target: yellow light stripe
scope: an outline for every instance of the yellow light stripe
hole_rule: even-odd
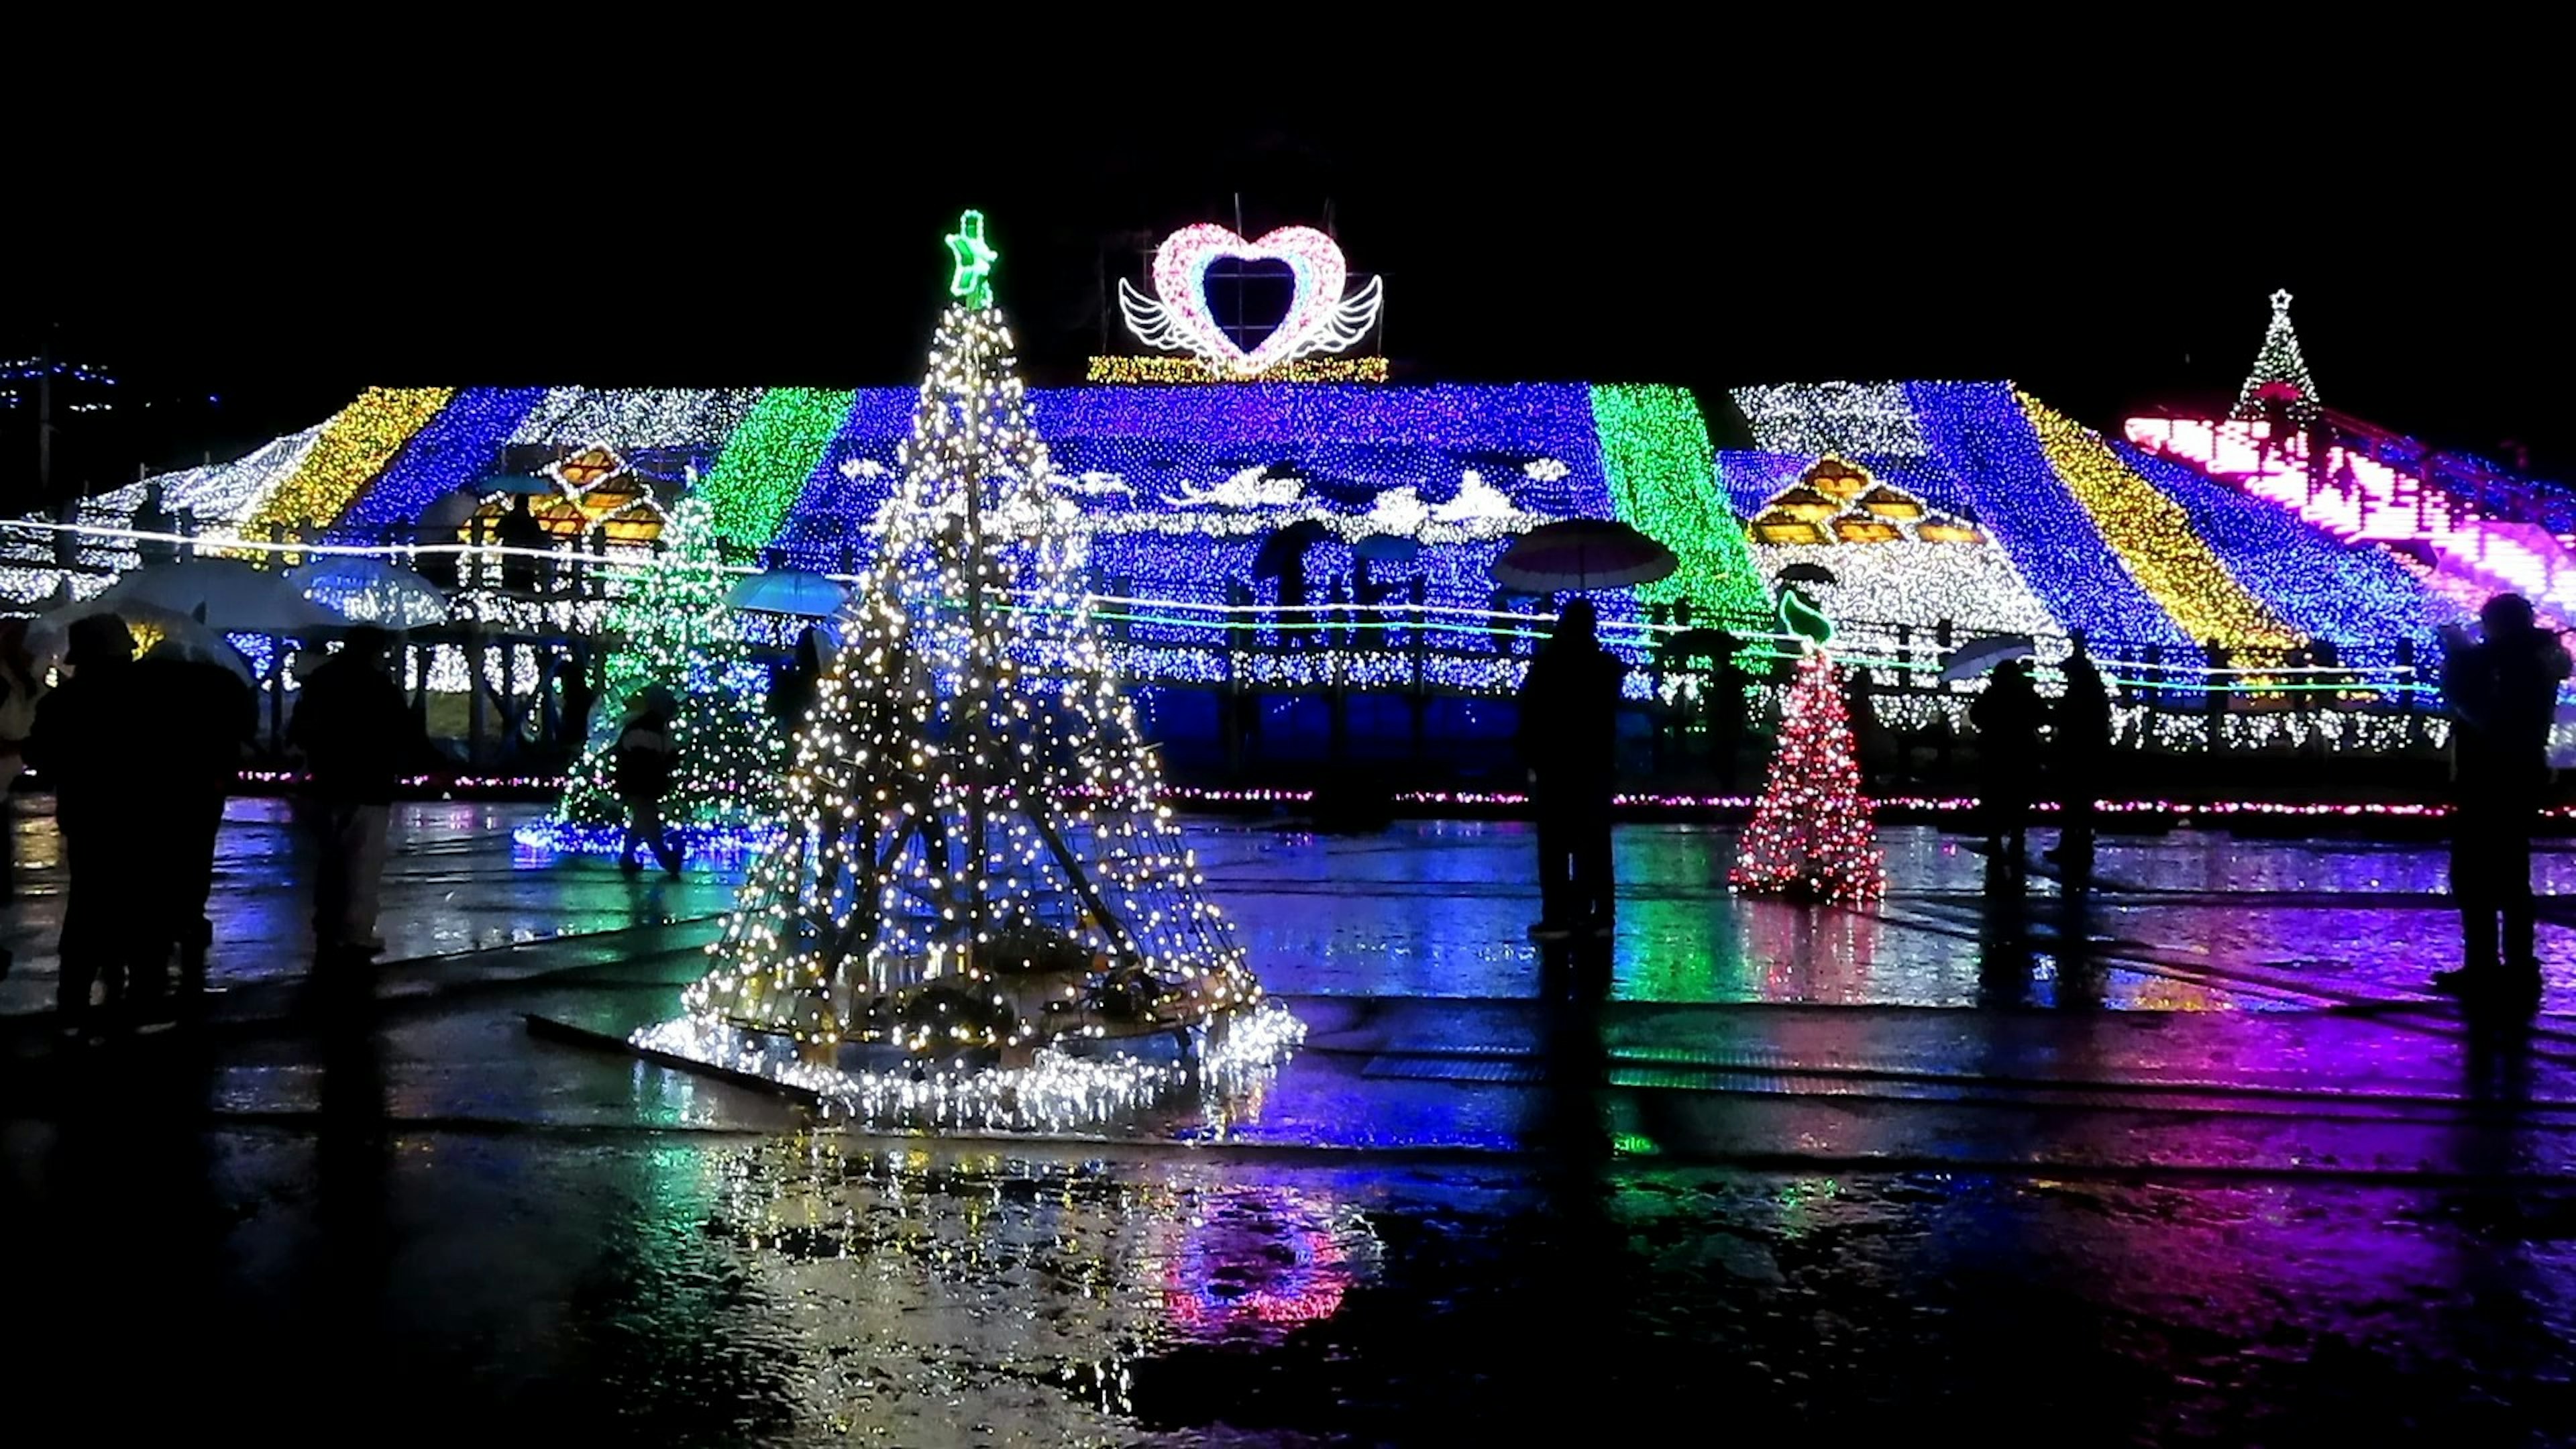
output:
[[[243,538],[262,540],[280,537],[312,538],[338,519],[417,431],[449,403],[456,388],[369,389],[329,422],[301,464],[255,505],[239,529]]]
[[[2284,621],[2239,582],[2201,539],[2182,508],[2120,460],[2100,436],[2018,390],[2016,395],[2037,434],[2045,458],[2091,518],[2099,534],[2148,594],[2196,641],[2216,641],[2231,649],[2290,649],[2305,642],[2306,635]]]

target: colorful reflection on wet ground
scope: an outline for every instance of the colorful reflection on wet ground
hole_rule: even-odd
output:
[[[858,1131],[713,1082],[529,1039],[522,1012],[618,1028],[668,1012],[729,892],[721,874],[661,887],[511,852],[512,808],[434,805],[405,810],[372,1017],[319,1014],[302,990],[300,868],[279,806],[237,802],[218,889],[217,1009],[208,1027],[92,1052],[60,1049],[41,1030],[59,882],[47,820],[29,814],[0,1024],[0,1170],[19,1301],[43,1306],[26,1378],[143,1431],[253,1424],[276,1439],[482,1435],[668,1443],[1417,1443],[1526,1434],[1542,1424],[1596,1437],[1774,1427],[1839,1436],[1968,1421],[2005,1440],[2550,1442],[2576,1421],[2576,1207],[2569,949],[2544,931],[2552,1010],[2525,1028],[2479,1030],[2418,986],[2453,950],[2437,848],[2180,835],[2110,841],[2098,891],[1988,898],[1982,858],[1928,829],[1887,832],[1896,889],[1877,912],[1818,911],[1725,897],[1726,831],[1668,825],[1622,829],[1623,920],[1601,952],[1548,957],[1527,944],[1526,834],[1511,825],[1418,823],[1355,839],[1225,822],[1201,829],[1211,883],[1313,1035],[1285,1073],[1219,1119],[1182,1100],[1084,1140],[942,1140]],[[2576,891],[2569,855],[2548,851],[2542,887]],[[149,1322],[148,1369],[113,1350]]]

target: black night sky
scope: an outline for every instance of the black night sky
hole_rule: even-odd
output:
[[[782,100],[570,108],[506,87],[459,105],[395,87],[365,119],[226,105],[174,114],[149,145],[88,133],[52,138],[0,314],[0,350],[26,353],[50,322],[63,355],[106,363],[167,412],[86,433],[75,465],[107,481],[314,422],[367,383],[893,384],[913,381],[947,273],[941,238],[963,205],[986,209],[1003,260],[996,278],[1038,383],[1073,381],[1100,340],[1100,276],[1137,275],[1139,241],[1196,219],[1268,227],[1331,220],[1355,271],[1385,276],[1387,348],[1407,380],[1641,379],[1696,386],[1834,378],[2009,377],[2097,426],[2136,404],[2231,392],[2261,340],[2270,290],[2283,286],[2328,404],[2460,448],[2524,442],[2542,471],[2576,473],[2576,435],[2561,401],[2555,348],[2572,320],[2563,242],[2532,215],[2541,186],[2521,118],[2484,103],[2317,110],[2263,143],[2233,99],[2260,76],[2149,83],[2107,65],[2039,91],[1787,74],[1747,90],[1742,77],[1592,75],[1578,88],[1508,78],[1451,102],[1378,98],[1234,123],[1090,80],[1052,91],[1041,116],[957,131],[864,81]],[[0,458],[0,484],[14,500],[32,490],[35,453],[20,409]]]

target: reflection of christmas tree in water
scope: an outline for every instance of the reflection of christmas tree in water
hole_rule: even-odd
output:
[[[768,1141],[729,1155],[705,1238],[737,1253],[777,1362],[791,1365],[797,1429],[817,1424],[901,1443],[945,1442],[960,1419],[985,1425],[992,1442],[1135,1443],[1138,1388],[1129,1370],[1140,1362],[1200,1346],[1269,1347],[1329,1320],[1378,1274],[1384,1251],[1367,1215],[1327,1173],[1248,1169],[1243,1164],[1159,1155],[1118,1164],[997,1158],[963,1143],[865,1152],[820,1134]]]
[[[610,725],[589,738],[554,818],[525,825],[516,834],[522,844],[603,853],[616,851],[626,812],[613,791],[616,723],[650,691],[659,690],[675,704],[671,730],[678,754],[670,792],[663,802],[663,818],[684,849],[727,848],[774,818],[782,751],[765,708],[766,674],[752,658],[727,599],[729,581],[705,503],[693,499],[681,503],[663,537],[666,549],[635,569],[629,591],[609,612],[609,630],[623,641],[605,663],[602,701],[611,709]],[[586,721],[566,721],[567,729],[580,730]]]
[[[1098,1115],[1187,1079],[1182,1067],[1062,1051],[1077,1042],[1179,1036],[1224,1069],[1271,1064],[1300,1034],[1292,1017],[1264,1002],[1228,924],[1207,900],[1125,696],[1106,666],[1080,582],[1084,537],[1029,415],[1008,332],[989,301],[990,251],[970,224],[950,307],[938,326],[896,497],[881,516],[878,558],[859,582],[843,648],[797,741],[782,834],[755,867],[715,949],[719,967],[688,994],[689,1017],[640,1036],[645,1045],[795,1080],[866,1109],[1041,1122]]]
[[[1802,658],[1784,705],[1779,741],[1762,795],[1742,837],[1729,884],[1740,891],[1839,901],[1873,900],[1885,892],[1884,868],[1868,803],[1862,796],[1858,755],[1839,670],[1820,646]]]

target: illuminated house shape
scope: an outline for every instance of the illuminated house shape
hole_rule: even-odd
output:
[[[613,546],[644,548],[658,540],[669,523],[669,515],[648,485],[613,448],[592,445],[546,467],[542,475],[555,483],[559,492],[532,500],[529,511],[554,540],[579,543],[596,530]],[[515,504],[515,495],[499,491],[485,498],[458,536],[469,543],[485,539]]]
[[[1827,458],[1810,467],[1797,482],[1775,494],[1749,521],[1756,543],[1791,546],[1839,543],[1983,543],[1986,536],[1973,524],[1932,509],[1909,491],[1871,478],[1865,470],[1837,458]]]

